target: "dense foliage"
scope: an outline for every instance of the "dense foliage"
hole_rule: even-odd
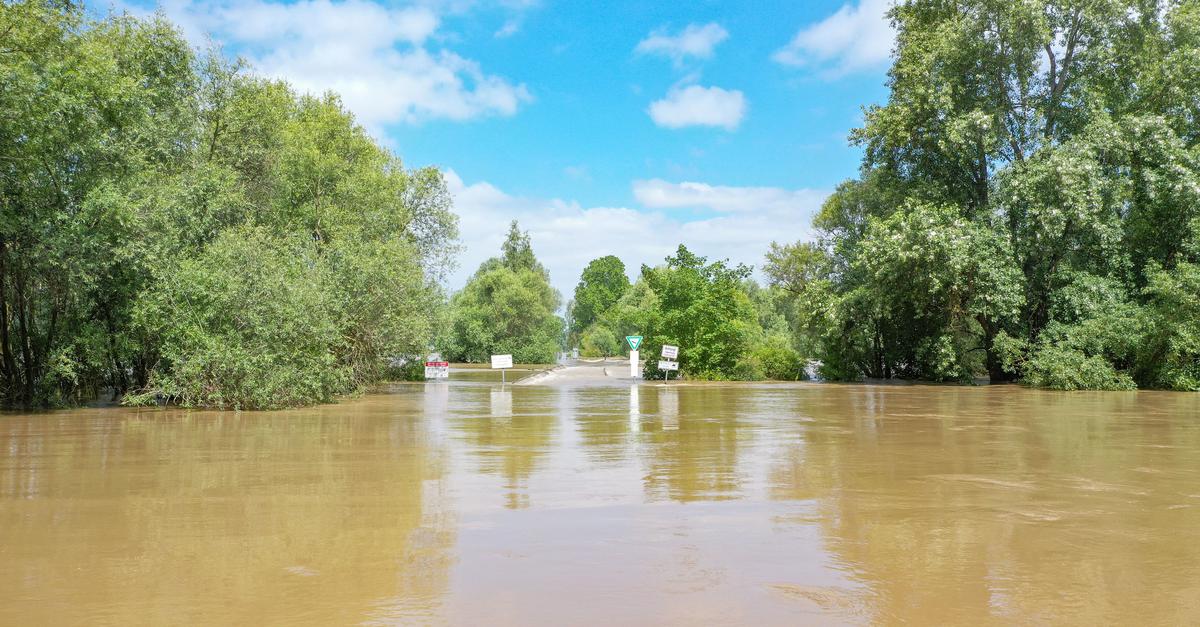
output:
[[[550,285],[548,273],[535,257],[528,234],[521,231],[514,220],[503,245],[501,257],[489,259],[482,264],[463,289],[451,298],[451,329],[439,346],[450,360],[470,362],[486,362],[492,354],[511,354],[516,362],[530,364],[553,363],[563,343],[564,321],[556,313],[561,303],[561,295]]]
[[[570,306],[570,331],[572,339],[576,339],[606,311],[615,304],[630,289],[630,282],[625,273],[625,266],[619,258],[611,255],[592,260],[584,269],[579,282],[575,289],[574,296]]]
[[[815,219],[819,242],[772,247],[766,269],[773,283],[793,294],[795,331],[829,378],[892,377],[965,382],[981,376],[1061,389],[1149,387],[1200,390],[1200,281],[1200,43],[1200,4],[1188,1],[1052,0],[1012,3],[917,0],[898,4],[890,11],[898,36],[887,104],[868,109],[864,125],[851,136],[865,151],[861,176],[840,186]]]
[[[334,96],[299,96],[283,83],[254,78],[216,54],[197,56],[172,26],[160,18],[111,17],[95,22],[68,3],[34,2],[0,3],[0,397],[6,406],[75,403],[107,389],[133,403],[167,399],[190,405],[266,408],[324,401],[377,379],[390,357],[418,354],[427,348],[456,223],[440,173],[434,170],[409,171],[365,134]]]
[[[664,344],[680,346],[681,374],[699,379],[800,379],[803,375],[803,362],[787,335],[787,321],[779,311],[774,293],[760,288],[749,280],[750,269],[744,266],[731,267],[723,261],[709,262],[681,245],[665,264],[655,267],[643,266],[638,280],[607,308],[599,313],[581,334],[581,351],[584,356],[607,356],[621,352],[625,335],[643,335],[644,341],[641,350],[645,360],[645,375],[650,378],[661,378],[666,374],[657,370],[657,358]],[[610,263],[603,258],[592,262],[588,268]]]

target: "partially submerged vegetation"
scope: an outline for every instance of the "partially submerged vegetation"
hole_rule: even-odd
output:
[[[767,378],[794,380],[804,377],[804,364],[791,339],[777,291],[761,288],[750,279],[748,266],[730,266],[724,261],[710,262],[682,246],[657,267],[642,266],[638,280],[630,286],[621,261],[612,256],[593,260],[582,274],[571,309],[572,326],[585,356],[605,356],[622,353],[625,335],[644,335],[642,350],[647,378],[662,378],[665,374],[657,369],[657,359],[664,344],[679,346],[680,373],[693,378],[753,380]]]
[[[772,247],[766,269],[774,284],[794,294],[799,339],[827,377],[846,381],[869,376],[968,382],[978,375],[1058,389],[1130,389],[1137,387],[1200,391],[1200,50],[1200,3],[1179,1],[1149,3],[1119,0],[1085,3],[1044,0],[1024,3],[900,2],[890,14],[899,33],[887,104],[868,109],[865,123],[851,137],[865,152],[860,178],[842,184],[814,221],[820,240]]]
[[[80,9],[55,2],[0,3],[0,112],[0,401],[21,406],[72,404],[108,389],[132,403],[167,401],[217,407],[268,408],[324,402],[378,379],[390,356],[420,354],[426,349],[442,294],[438,285],[457,226],[445,186],[437,170],[409,170],[366,135],[335,96],[299,96],[285,83],[255,78],[216,54],[197,56],[172,26],[160,18],[113,17],[91,22]]]
[[[432,345],[454,360],[482,362],[491,354],[512,353],[517,362],[550,363],[560,349],[578,346],[586,356],[622,354],[625,335],[643,335],[648,377],[663,343],[680,346],[683,375],[707,379],[800,379],[811,360],[828,379],[896,378],[968,382],[980,377],[1059,389],[1200,389],[1200,10],[1195,2],[900,2],[890,13],[899,34],[887,104],[871,108],[851,139],[865,150],[860,176],[839,186],[814,221],[818,241],[773,246],[767,255],[768,288],[755,284],[747,267],[707,261],[682,246],[659,267],[643,266],[632,284],[620,259],[601,256],[584,271],[564,320],[556,314],[562,301],[515,221],[499,257],[488,260],[449,302],[441,286],[455,254],[456,220],[442,175],[433,168],[410,170],[367,135],[334,95],[299,95],[285,83],[255,77],[216,51],[198,55],[165,19],[117,15],[95,21],[72,3],[0,2],[0,403],[8,407],[73,404],[107,391],[129,403],[173,402],[196,406],[270,408],[325,402],[385,377],[390,363],[415,364]]]

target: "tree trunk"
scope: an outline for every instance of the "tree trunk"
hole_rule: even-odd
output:
[[[995,338],[998,333],[993,323],[982,315],[979,321],[984,331],[985,363],[988,373],[990,384],[1010,382],[1016,378],[1010,373],[1004,370],[999,356],[994,345]]]
[[[22,359],[23,383],[22,405],[27,407],[32,404],[34,395],[34,370],[33,355],[30,326],[31,326],[29,307],[23,274],[18,273],[15,277],[18,312],[17,320],[19,324],[19,340]]]
[[[7,295],[7,242],[0,238],[0,369],[2,373],[4,382],[3,399],[5,404],[11,403],[16,386],[17,372],[10,339],[10,330],[9,307]]]

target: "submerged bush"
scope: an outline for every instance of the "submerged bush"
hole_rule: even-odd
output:
[[[338,360],[332,348],[340,341],[337,324],[325,302],[323,270],[314,245],[301,239],[276,239],[260,229],[224,233],[201,256],[183,261],[175,272],[148,293],[136,314],[150,334],[158,338],[162,362],[152,375],[149,391],[183,405],[252,409],[265,409],[328,401],[336,395],[353,390],[352,368]],[[148,400],[144,393],[130,402]]]
[[[1078,350],[1053,346],[1048,346],[1037,350],[1025,364],[1024,381],[1032,386],[1060,390],[1133,390],[1137,387],[1132,378],[1127,374],[1117,371],[1110,362],[1098,355],[1087,355]]]
[[[763,378],[784,381],[795,381],[807,379],[806,362],[799,352],[790,345],[788,338],[779,336],[770,336],[763,342],[751,350],[746,360],[749,371],[758,376],[746,378]]]

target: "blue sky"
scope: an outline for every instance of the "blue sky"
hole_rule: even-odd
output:
[[[461,220],[464,253],[450,286],[457,289],[484,258],[495,254],[510,219],[519,219],[566,297],[587,260],[606,254],[620,255],[632,276],[641,263],[656,264],[680,242],[702,255],[759,265],[768,242],[807,239],[809,218],[837,183],[856,174],[860,153],[846,143],[847,132],[861,121],[861,107],[886,98],[885,75],[893,35],[883,16],[888,0],[840,2],[556,2],[552,0],[436,0],[408,2],[304,0],[299,2],[167,0],[159,4],[117,5],[139,12],[159,8],[180,25],[196,45],[214,38],[229,53],[246,57],[261,74],[285,78],[304,91],[337,90],[362,124],[411,166],[435,165],[445,170]]]

